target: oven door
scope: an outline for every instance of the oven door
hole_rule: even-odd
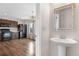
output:
[[[7,41],[12,39],[12,33],[10,31],[6,31],[2,33],[2,41]]]

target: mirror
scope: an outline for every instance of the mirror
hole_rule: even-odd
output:
[[[55,20],[56,26],[55,24],[56,30],[59,29],[69,29],[67,30],[72,29],[73,29],[73,25],[74,15],[74,4],[70,4],[68,5],[62,6],[54,9],[55,15]]]

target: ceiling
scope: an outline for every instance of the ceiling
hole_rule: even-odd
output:
[[[15,19],[20,18],[18,19],[23,18],[25,19],[27,16],[33,16],[34,15],[35,17],[36,13],[36,4],[34,3],[0,3],[0,18],[10,18]]]

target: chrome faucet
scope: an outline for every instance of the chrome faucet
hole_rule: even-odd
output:
[[[61,39],[65,39],[66,38],[65,35],[61,35],[60,37]]]

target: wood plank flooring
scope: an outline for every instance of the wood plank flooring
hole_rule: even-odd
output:
[[[34,41],[30,39],[18,39],[9,41],[0,42],[0,56],[34,56],[35,55],[34,50],[35,50],[34,47]]]

